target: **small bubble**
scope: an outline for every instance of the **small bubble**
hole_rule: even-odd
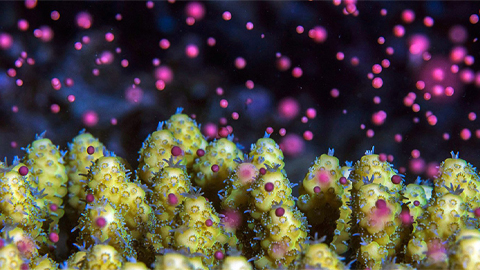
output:
[[[312,140],[313,138],[313,134],[312,132],[307,130],[307,132],[306,130],[303,134],[303,138],[308,141]]]
[[[195,58],[197,57],[199,53],[199,49],[196,45],[192,44],[190,44],[186,46],[185,50],[185,54],[190,58]]]
[[[427,17],[424,18],[423,22],[426,27],[432,27],[434,25],[434,21],[433,18],[427,16]]]
[[[465,141],[470,139],[471,137],[471,131],[469,129],[465,128],[461,130],[460,135],[461,139],[465,140]]]
[[[170,41],[166,39],[161,39],[159,43],[160,48],[161,48],[165,50],[169,48],[170,46]]]
[[[225,11],[222,15],[222,18],[226,21],[227,21],[231,20],[232,16],[230,12],[229,11]]]
[[[336,56],[337,60],[341,61],[344,60],[344,56],[345,57],[343,52],[337,52]]]
[[[212,47],[215,46],[216,42],[215,38],[211,37],[210,36],[207,40],[207,42],[208,46]]]
[[[51,14],[51,16],[50,14],[52,20],[57,21],[60,17],[60,13],[57,11],[52,11]]]
[[[247,80],[245,84],[246,88],[251,89],[255,88],[254,87],[254,82],[251,80]]]
[[[383,80],[379,77],[375,77],[372,81],[372,86],[377,89],[381,88],[383,85]]]
[[[235,60],[235,67],[238,69],[244,69],[246,65],[247,64],[245,59],[241,57],[237,57]]]
[[[226,99],[222,99],[221,101],[220,99],[220,107],[223,108],[227,108],[228,106],[228,101]]]
[[[109,32],[105,34],[105,40],[108,42],[112,42],[114,39],[114,34],[110,32]]]
[[[296,27],[296,31],[298,34],[302,34],[304,31],[304,27],[302,26],[298,26]]]
[[[303,74],[303,70],[299,67],[294,67],[296,68],[293,68],[292,72],[292,76],[296,78],[300,78]]]
[[[59,112],[60,110],[60,106],[57,104],[52,104],[50,108],[53,114],[54,112],[55,114]]]
[[[405,34],[405,28],[401,25],[395,25],[393,29],[393,32],[396,37],[403,37]]]

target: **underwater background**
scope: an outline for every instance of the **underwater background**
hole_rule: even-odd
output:
[[[333,148],[341,162],[356,160],[375,145],[375,152],[391,155],[394,164],[410,183],[417,177],[432,178],[440,161],[450,156],[452,150],[476,166],[480,161],[478,146],[480,131],[478,123],[480,75],[478,63],[479,3],[474,1],[282,1],[210,1],[206,2],[174,1],[151,2],[137,1],[62,1],[31,1],[0,2],[0,154],[10,160],[25,153],[21,151],[42,132],[62,149],[84,128],[102,141],[108,148],[126,159],[135,169],[138,165],[138,152],[145,138],[180,107],[202,125],[209,140],[218,137],[217,130],[229,126],[237,142],[247,148],[264,134],[267,127],[273,128],[272,138],[279,143],[286,156],[286,171],[291,182],[300,182],[315,157]],[[285,128],[286,135],[279,135],[280,128]]]

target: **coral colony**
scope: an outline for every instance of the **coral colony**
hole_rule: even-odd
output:
[[[358,2],[354,0],[339,0],[316,2],[279,1],[265,2],[187,2],[171,0],[160,2],[45,2],[28,0],[0,3],[0,150],[3,161],[0,165],[0,269],[109,269],[139,270],[146,269],[212,269],[233,270],[268,269],[480,269],[480,177],[474,166],[480,164],[479,148],[480,130],[475,118],[480,106],[480,70],[477,63],[480,3],[472,2]]]

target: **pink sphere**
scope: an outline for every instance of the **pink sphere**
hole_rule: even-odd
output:
[[[290,120],[294,118],[299,114],[300,110],[300,106],[297,100],[292,97],[287,97],[283,99],[279,102],[278,108],[278,112],[280,116],[281,117]]]
[[[192,17],[196,20],[200,20],[205,16],[206,10],[204,5],[202,4],[204,3],[196,2],[191,2],[187,4],[185,8],[185,12],[187,16]]]

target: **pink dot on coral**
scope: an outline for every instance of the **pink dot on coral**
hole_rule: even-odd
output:
[[[49,238],[52,242],[57,243],[59,241],[59,237],[58,233],[52,232],[49,234]]]
[[[477,207],[474,211],[474,215],[478,218],[480,217],[480,207]]]
[[[223,260],[224,258],[224,253],[220,251],[216,251],[214,254],[215,259],[218,260]]]
[[[205,151],[202,149],[197,149],[196,153],[197,155],[197,156],[201,157],[205,155]]]
[[[219,165],[215,164],[211,166],[212,173],[213,172],[218,172],[219,170]]]
[[[319,186],[315,186],[313,190],[315,194],[316,193],[320,193],[321,192],[321,188]]]
[[[415,206],[419,206],[420,204],[421,203],[417,200],[415,200],[414,203]]]
[[[178,203],[178,199],[176,195],[172,193],[169,193],[167,197],[167,200],[168,204],[172,205],[176,205]]]
[[[347,178],[342,176],[339,180],[340,184],[345,185],[349,182],[348,181]]]
[[[21,166],[18,171],[21,176],[24,176],[28,174],[29,170],[27,166]]]
[[[409,210],[403,210],[399,215],[403,225],[405,226],[409,226],[413,221],[413,217],[410,215]]]
[[[96,226],[102,228],[106,226],[107,222],[105,218],[103,217],[98,217],[95,221]]]
[[[282,207],[280,207],[275,210],[275,215],[278,217],[280,217],[284,215],[285,213],[285,209]]]
[[[90,156],[91,155],[95,153],[95,148],[92,146],[88,146],[87,148],[87,152]]]
[[[171,154],[176,157],[182,155],[183,153],[182,149],[178,146],[173,146],[171,150]]]
[[[378,157],[379,161],[381,162],[385,162],[387,159],[387,155],[384,153],[380,153]]]
[[[213,221],[211,219],[207,219],[205,222],[205,224],[208,228],[209,227],[213,225]]]
[[[89,203],[94,201],[94,195],[92,194],[87,194],[86,197],[86,201]]]
[[[379,209],[385,209],[387,207],[386,202],[385,200],[381,199],[380,199],[376,201],[375,206]]]
[[[398,175],[393,175],[391,178],[391,182],[394,184],[400,184],[402,180],[400,176]]]
[[[274,190],[274,184],[270,182],[268,182],[264,185],[265,191],[270,192]]]

